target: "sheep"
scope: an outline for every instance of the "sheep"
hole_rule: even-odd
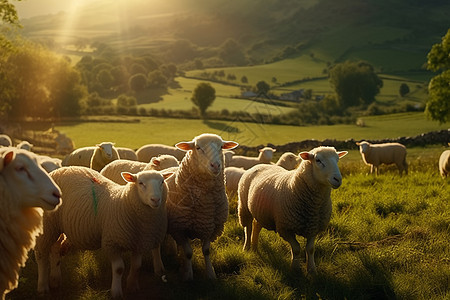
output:
[[[62,166],[82,166],[89,167],[95,170],[99,171],[106,165],[114,160],[119,159],[119,155],[116,148],[114,147],[114,143],[108,142],[103,142],[100,144],[98,144],[94,147],[86,147],[80,148],[75,150],[64,158],[62,162]]]
[[[16,147],[19,149],[23,149],[28,151],[32,151],[31,150],[34,145],[27,141],[21,141]]]
[[[10,137],[8,135],[4,134],[0,134],[0,146],[8,147],[12,146],[12,141]]]
[[[287,170],[292,170],[296,168],[299,164],[301,162],[301,158],[297,155],[291,152],[286,152],[281,155],[276,164],[277,165],[282,167],[286,169]]]
[[[246,169],[246,170],[258,164],[270,164],[271,161],[273,156],[273,153],[277,150],[269,147],[265,147],[261,149],[260,148],[258,157],[250,157],[238,155],[233,156],[230,162],[229,166],[232,167],[240,167]]]
[[[120,159],[123,159],[135,161],[139,160],[137,158],[136,152],[132,149],[124,147],[116,147],[117,150],[119,154]]]
[[[37,155],[37,159],[39,164],[49,173],[54,170],[58,169],[58,168],[62,167],[62,160],[58,158],[55,158],[43,155]]]
[[[169,146],[161,144],[148,144],[139,148],[136,152],[138,159],[138,161],[145,162],[149,162],[152,157],[156,157],[163,154],[167,154],[172,155],[178,159],[180,161],[182,160],[185,154],[186,153],[172,146]]]
[[[149,163],[145,163],[137,161],[132,161],[120,159],[112,162],[105,166],[100,172],[102,175],[119,184],[127,184],[121,176],[121,172],[128,172],[135,173],[146,170],[155,170],[160,171],[169,168],[173,167],[177,167],[179,164],[178,160],[174,156],[168,155],[162,155],[158,157],[153,157]]]
[[[291,247],[291,266],[295,270],[300,269],[300,246],[296,239],[296,235],[301,235],[307,239],[306,246],[307,270],[309,274],[316,274],[316,269],[314,258],[314,243],[316,235],[327,227],[331,214],[331,189],[337,189],[342,183],[342,177],[337,164],[339,159],[346,155],[347,151],[338,152],[332,147],[317,147],[308,152],[303,152],[299,154],[302,159],[301,165],[297,169],[289,171],[277,165],[258,165],[246,171],[240,181],[238,191],[238,210],[239,222],[243,226],[245,234],[244,250],[257,250],[259,232],[263,228],[276,231]]]
[[[230,150],[228,150],[223,152],[224,158],[224,166],[227,167],[228,167],[230,163],[233,156],[234,154],[235,156],[235,152]]]
[[[42,230],[42,210],[55,210],[60,203],[61,192],[59,188],[49,176],[37,163],[34,156],[30,152],[12,147],[5,147],[0,149],[0,232],[0,296],[4,300],[5,294],[17,287],[20,268],[25,265],[28,255],[28,251],[34,247],[36,237]]]
[[[65,134],[55,130],[57,135],[54,139],[54,140],[56,144],[56,152],[60,154],[67,154],[72,152],[75,148],[74,142],[68,137]]]
[[[163,275],[164,269],[160,254],[160,244],[166,234],[167,222],[167,212],[166,208],[167,188],[165,181],[172,173],[160,173],[156,171],[145,171],[134,174],[127,172],[122,173],[123,178],[129,183],[125,185],[119,185],[106,178],[96,171],[85,167],[72,166],[59,168],[49,174],[60,187],[63,193],[62,204],[55,213],[44,213],[43,224],[44,233],[37,238],[35,250],[35,255],[38,266],[38,293],[42,294],[49,291],[49,272],[52,286],[56,287],[60,284],[61,276],[58,260],[53,257],[52,245],[58,240],[63,232],[72,247],[83,250],[93,250],[102,248],[111,260],[112,274],[111,294],[113,298],[123,297],[121,282],[124,266],[122,255],[123,251],[132,251],[131,265],[127,281],[127,288],[132,291],[139,290],[138,277],[138,271],[141,265],[143,250],[152,249],[154,269],[155,274]]]
[[[231,167],[226,167],[224,171],[225,179],[226,193],[229,200],[230,200],[236,196],[237,194],[238,187],[240,178],[241,178],[245,171],[243,168]]]
[[[439,170],[442,177],[443,178],[445,179],[450,173],[450,150],[446,150],[440,155],[439,164]]]
[[[202,251],[204,258],[206,270],[206,276],[211,279],[216,278],[215,272],[210,259],[210,243],[222,234],[228,215],[228,201],[225,193],[223,161],[223,150],[232,149],[238,146],[238,143],[231,141],[223,141],[219,135],[205,133],[195,137],[192,141],[176,143],[176,147],[187,152],[174,175],[167,182],[169,191],[167,204],[168,216],[168,233],[183,250],[184,260],[182,271],[182,280],[193,280],[192,259],[193,252],[189,240],[197,238],[202,241]]]
[[[404,170],[406,175],[408,174],[408,166],[406,160],[406,148],[403,144],[395,143],[371,144],[365,141],[355,143],[360,147],[361,156],[365,164],[370,165],[370,174],[372,174],[375,169],[375,174],[378,175],[378,169],[381,164],[396,164],[401,176]]]

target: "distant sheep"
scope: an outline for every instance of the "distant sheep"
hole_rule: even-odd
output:
[[[109,142],[103,142],[100,144],[98,144],[94,147],[86,147],[80,148],[75,150],[64,158],[62,162],[62,166],[83,166],[92,168],[99,171],[106,165],[114,160],[119,159],[119,155],[113,143]]]
[[[54,140],[56,144],[56,152],[64,155],[72,152],[75,148],[75,146],[72,140],[63,133],[59,133],[59,131],[56,131],[57,136],[54,139]]]
[[[120,159],[112,162],[105,166],[101,171],[102,175],[119,184],[126,184],[126,182],[121,175],[121,172],[137,173],[141,171],[149,170],[153,170],[160,171],[169,168],[173,167],[177,167],[179,164],[178,160],[174,157],[170,155],[160,155],[162,156],[152,158],[150,163],[146,163],[137,161],[132,161]]]
[[[246,170],[258,164],[270,164],[273,157],[273,153],[277,150],[270,147],[265,147],[261,149],[260,148],[258,157],[250,157],[238,155],[234,155],[231,160],[229,166],[232,167],[240,167],[246,169]]]
[[[363,160],[366,164],[371,166],[370,173],[371,175],[375,170],[375,174],[378,175],[378,169],[381,164],[396,164],[399,171],[400,175],[405,171],[405,174],[408,174],[408,166],[406,160],[406,148],[403,144],[395,143],[371,144],[365,141],[361,141],[363,142],[355,143],[360,147],[360,151]]]
[[[37,163],[34,156],[27,151],[10,147],[0,148],[0,263],[0,297],[4,299],[6,293],[17,287],[20,268],[25,265],[29,250],[35,246],[35,237],[41,233],[42,225],[42,210],[53,210],[60,204],[61,191],[55,183],[49,176]]]
[[[291,152],[286,152],[281,155],[276,164],[277,165],[282,167],[286,169],[287,170],[292,170],[296,168],[299,164],[301,161],[301,157]]]
[[[439,170],[442,177],[445,178],[450,175],[450,150],[446,150],[440,155],[439,164]]]
[[[182,280],[193,280],[192,259],[193,252],[189,240],[197,238],[201,240],[207,278],[216,278],[215,272],[210,259],[210,244],[222,234],[228,215],[228,202],[225,191],[224,178],[224,161],[223,150],[235,148],[238,144],[231,141],[223,141],[220,136],[213,134],[203,134],[196,137],[191,141],[177,143],[176,147],[187,152],[174,175],[167,182],[169,190],[167,203],[168,215],[168,232],[183,250],[184,256],[184,262],[182,272]]]
[[[124,147],[116,147],[117,150],[119,154],[120,159],[124,159],[129,160],[136,161],[138,160],[136,152],[132,149]]]
[[[235,152],[230,150],[228,150],[223,152],[224,158],[224,166],[227,167],[229,166],[232,158],[235,154]]]
[[[226,167],[224,171],[225,177],[225,179],[226,193],[229,200],[233,199],[237,194],[238,187],[240,178],[241,178],[245,171],[243,168],[231,167]]]
[[[73,166],[61,168],[49,174],[62,189],[63,197],[61,207],[53,213],[44,214],[44,233],[36,239],[35,254],[38,266],[38,292],[42,294],[49,291],[49,266],[50,268],[50,283],[56,288],[60,283],[60,277],[61,273],[57,258],[53,257],[52,246],[60,237],[63,232],[74,249],[93,250],[101,248],[111,260],[112,270],[111,294],[113,298],[123,297],[121,278],[124,270],[123,252],[132,251],[130,271],[127,280],[127,288],[131,291],[139,290],[138,274],[141,264],[143,252],[152,249],[154,273],[162,276],[164,269],[160,254],[160,244],[165,237],[167,226],[167,212],[166,207],[167,187],[164,180],[173,174],[167,173],[162,174],[156,171],[146,171],[133,174],[126,172],[122,174],[128,185],[119,185],[106,178],[94,170],[85,167]]]
[[[62,160],[58,158],[55,158],[43,155],[37,155],[37,158],[38,162],[48,173],[62,167]]]
[[[136,152],[138,159],[138,161],[145,162],[149,162],[152,157],[156,157],[165,154],[173,155],[175,157],[180,161],[182,160],[185,154],[186,153],[175,147],[161,144],[148,144],[139,148]]]
[[[12,146],[12,141],[10,137],[8,135],[4,134],[0,134],[0,146],[8,147]]]
[[[19,149],[28,150],[26,151],[31,151],[31,150],[34,145],[27,141],[21,141],[16,147]]]
[[[300,269],[300,246],[296,239],[296,235],[301,235],[307,239],[306,248],[307,272],[313,274],[317,272],[314,260],[314,242],[318,233],[325,230],[330,220],[332,207],[330,195],[332,188],[337,189],[342,183],[342,177],[337,164],[339,159],[347,154],[346,150],[338,153],[333,147],[319,147],[307,152],[301,152],[300,156],[303,160],[298,168],[290,171],[275,165],[258,165],[246,171],[240,180],[238,192],[238,212],[240,224],[244,227],[245,235],[244,250],[250,249],[257,250],[259,232],[263,228],[275,231],[291,245],[292,265],[293,269]]]

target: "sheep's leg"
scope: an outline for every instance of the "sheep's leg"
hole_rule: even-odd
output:
[[[315,236],[312,237],[308,238],[307,237],[306,250],[306,256],[307,270],[308,274],[314,275],[317,274],[314,257],[315,248],[314,244],[315,240]]]
[[[115,253],[110,255],[111,260],[112,272],[112,277],[111,292],[112,298],[123,298],[123,293],[121,285],[122,278],[124,271],[124,262],[122,258],[119,254]]]
[[[50,254],[50,285],[52,289],[58,288],[60,286],[61,280],[61,270],[60,265],[61,261],[60,250],[61,245],[57,242],[52,246]]]
[[[300,245],[296,239],[296,237],[295,233],[291,232],[279,231],[279,235],[290,244],[291,248],[291,266],[292,270],[300,270]]]
[[[40,250],[35,249],[35,257],[37,262],[38,270],[38,285],[37,290],[39,294],[49,293],[49,263],[50,265],[48,252],[47,252]]]
[[[129,274],[127,278],[127,290],[132,291],[130,292],[135,292],[139,290],[139,273],[142,263],[142,254],[140,253],[133,253],[131,257],[130,264],[130,269]]]
[[[153,265],[154,269],[154,273],[159,276],[163,276],[165,272],[164,264],[163,264],[161,256],[160,246],[159,244],[156,248],[152,249]]]
[[[216,279],[216,275],[210,259],[210,242],[209,240],[206,240],[202,241],[202,252],[204,257],[205,263],[206,275],[208,279]]]
[[[183,250],[184,258],[184,262],[182,272],[182,280],[184,281],[188,281],[193,280],[193,279],[192,258],[193,254],[192,248],[188,239],[186,239],[181,245],[181,246]]]
[[[258,247],[258,240],[260,232],[262,228],[262,226],[255,218],[253,221],[253,230],[251,234],[251,249],[256,252]]]
[[[252,222],[251,222],[245,226],[244,227],[245,240],[243,250],[249,250],[251,245],[252,227]]]

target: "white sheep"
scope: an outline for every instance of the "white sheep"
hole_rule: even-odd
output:
[[[37,155],[37,160],[40,165],[49,173],[52,171],[62,167],[62,160],[58,158],[51,157],[43,155]]]
[[[227,150],[223,152],[224,158],[224,166],[227,167],[229,166],[232,158],[235,154],[235,152],[231,150]]]
[[[355,143],[360,147],[360,151],[363,160],[365,164],[370,165],[370,174],[372,174],[375,170],[375,174],[378,175],[378,169],[381,164],[395,164],[399,170],[400,176],[404,170],[406,175],[408,172],[408,166],[406,160],[406,148],[404,145],[397,143],[393,143],[371,144],[365,141]]]
[[[225,179],[226,193],[229,200],[230,200],[236,196],[239,184],[239,181],[245,171],[243,168],[231,167],[226,167],[224,171]]]
[[[12,141],[10,137],[8,135],[4,134],[0,134],[0,146],[8,147],[12,146]]]
[[[439,170],[442,177],[445,178],[450,174],[450,150],[446,150],[440,155],[439,164]]]
[[[149,170],[153,170],[160,171],[169,168],[173,167],[177,167],[179,164],[178,160],[172,155],[160,155],[162,156],[152,158],[150,163],[146,163],[138,161],[123,160],[123,159],[116,160],[110,163],[103,168],[100,173],[104,176],[115,182],[119,184],[126,184],[126,183],[121,175],[121,172],[137,173],[141,171]]]
[[[296,168],[299,164],[301,161],[301,157],[291,152],[286,152],[281,155],[276,164],[277,165],[282,167],[286,169],[287,170],[292,170]]]
[[[116,147],[117,150],[119,154],[120,159],[124,159],[129,160],[136,161],[138,160],[136,152],[132,149],[124,147]]]
[[[27,141],[21,141],[16,147],[19,149],[28,150],[26,151],[31,151],[31,150],[34,145]]]
[[[85,167],[73,166],[63,167],[49,174],[62,189],[62,205],[53,213],[44,213],[43,229],[44,233],[36,239],[35,254],[38,266],[38,293],[44,293],[49,291],[49,274],[52,287],[56,287],[60,284],[61,276],[59,265],[53,265],[60,260],[49,256],[53,246],[63,232],[73,248],[84,250],[93,250],[102,248],[110,259],[112,267],[112,276],[111,293],[114,298],[123,296],[121,280],[124,269],[123,252],[132,251],[130,272],[127,278],[127,288],[132,291],[139,289],[138,278],[138,272],[141,265],[143,250],[152,249],[153,261],[155,274],[163,275],[164,269],[160,254],[160,243],[165,237],[167,226],[167,212],[166,207],[167,187],[164,181],[173,173],[166,173],[162,174],[156,171],[146,171],[135,174],[125,172],[121,173],[128,184],[119,185],[106,178],[96,171]]]
[[[245,235],[244,250],[251,249],[257,251],[258,237],[261,229],[275,230],[280,236],[290,244],[292,257],[292,269],[300,269],[300,246],[296,239],[296,235],[301,235],[307,239],[306,246],[307,269],[310,274],[316,273],[314,258],[314,243],[316,235],[327,227],[331,214],[331,188],[337,189],[342,183],[342,177],[337,164],[339,159],[348,153],[346,151],[338,152],[332,147],[319,147],[307,152],[300,152],[300,156],[303,160],[298,168],[290,171],[275,165],[258,165],[246,171],[240,180],[238,192],[238,212],[240,224],[244,227]]]
[[[108,142],[103,142],[100,144],[98,144],[94,147],[85,147],[74,150],[73,152],[69,154],[63,159],[62,164],[64,166],[82,166],[89,167],[95,170],[99,171],[106,165],[114,160],[119,159],[119,155],[116,148],[114,147],[114,143]]]
[[[239,155],[234,155],[231,160],[229,164],[230,167],[240,167],[246,169],[246,170],[258,164],[270,164],[271,161],[273,157],[273,153],[277,150],[269,147],[265,147],[261,149],[260,148],[258,157],[250,157]]]
[[[37,163],[34,156],[27,151],[9,147],[5,147],[0,149],[0,246],[0,296],[3,300],[6,293],[17,287],[20,268],[25,265],[28,255],[28,251],[34,247],[36,236],[42,231],[42,209],[49,210],[55,209],[60,204],[61,191],[55,183],[49,176]]]
[[[189,240],[197,238],[202,241],[202,252],[204,257],[207,277],[212,278],[216,277],[210,258],[210,243],[222,234],[228,215],[228,203],[225,191],[223,167],[224,163],[223,150],[235,148],[238,144],[232,141],[223,141],[220,136],[213,134],[203,134],[196,137],[191,141],[177,143],[176,147],[187,152],[174,175],[167,182],[169,190],[167,203],[168,215],[168,232],[183,250],[184,254],[184,263],[182,271],[183,280],[193,280],[192,259],[193,252]]]
[[[144,162],[148,162],[150,161],[152,157],[156,157],[160,155],[167,154],[172,155],[178,159],[180,161],[182,160],[185,154],[186,153],[180,150],[175,147],[161,144],[148,144],[139,148],[136,152],[138,159],[138,161]]]

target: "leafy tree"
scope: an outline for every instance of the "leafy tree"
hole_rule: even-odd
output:
[[[441,124],[450,121],[450,42],[450,28],[442,39],[441,43],[433,45],[428,55],[427,67],[428,69],[436,72],[441,71],[441,73],[432,78],[428,86],[429,96],[426,106],[425,113],[432,119],[437,121]]]
[[[248,82],[248,79],[244,74],[241,78],[241,82],[245,84],[249,83]]]
[[[403,97],[407,95],[410,91],[409,87],[406,83],[402,83],[400,86],[399,91],[400,96]]]
[[[147,78],[144,74],[140,73],[138,74],[132,75],[129,80],[129,83],[130,89],[136,92],[142,91],[146,86],[147,84]]]
[[[243,53],[240,45],[233,39],[227,39],[221,46],[219,52],[219,57],[225,62],[231,64],[242,65],[246,63],[246,59],[244,53]]]
[[[206,109],[214,102],[216,96],[215,95],[215,89],[208,83],[202,82],[197,85],[193,92],[193,94],[191,100],[199,109],[202,117],[205,116]]]
[[[17,11],[14,5],[8,2],[10,1],[7,0],[0,0],[0,19],[3,23],[15,25],[19,25],[19,21]],[[22,0],[18,0],[16,1],[20,1]]]
[[[260,81],[256,83],[256,88],[258,92],[258,93],[262,93],[266,94],[268,93],[270,89],[270,85],[264,81]]]
[[[150,87],[156,88],[161,87],[165,87],[167,83],[167,79],[162,72],[163,71],[158,70],[154,70],[148,74],[148,83]]]
[[[330,70],[329,77],[330,84],[334,87],[339,105],[343,108],[365,104],[370,104],[375,100],[375,96],[380,92],[380,88],[384,85],[382,81],[375,72],[373,66],[365,62],[355,62],[346,61],[346,62],[337,64]]]

